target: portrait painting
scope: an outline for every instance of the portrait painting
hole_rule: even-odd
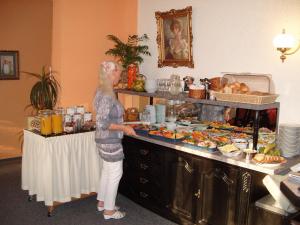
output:
[[[192,68],[194,67],[192,52],[192,30],[191,21],[192,7],[190,6],[184,9],[178,10],[172,10],[165,12],[157,12],[155,13],[157,25],[157,41],[159,54],[158,59],[158,67],[169,66],[173,67],[184,66]]]
[[[0,80],[14,80],[19,79],[19,74],[18,55],[18,51],[0,51]]]

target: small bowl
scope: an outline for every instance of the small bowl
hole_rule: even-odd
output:
[[[176,128],[176,123],[172,122],[167,122],[166,124],[167,130],[174,131]]]
[[[246,149],[248,145],[248,143],[246,142],[235,142],[234,145],[241,150]]]
[[[241,151],[226,152],[223,152],[221,151],[222,154],[227,157],[237,157],[243,152]]]
[[[246,156],[245,157],[246,161],[249,162],[254,156],[257,152],[257,151],[252,149],[246,148],[248,149],[244,149],[243,152],[244,152]]]

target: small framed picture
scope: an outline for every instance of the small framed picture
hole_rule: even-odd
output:
[[[17,51],[0,51],[0,80],[18,80],[19,78],[19,52]]]
[[[192,11],[192,7],[190,6],[184,9],[176,10],[173,9],[169,11],[163,12],[155,12],[156,21],[157,25],[157,33],[158,55],[158,67],[168,66],[175,67],[183,66],[193,68],[194,66],[192,50],[192,41],[193,37],[192,32],[192,23],[191,19]]]

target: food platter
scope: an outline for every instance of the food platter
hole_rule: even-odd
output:
[[[253,159],[252,158],[252,162],[256,164],[257,165],[265,167],[270,168],[278,167],[284,164],[285,162],[278,163],[280,162],[276,163],[260,163]]]
[[[235,145],[231,144],[228,144],[220,147],[218,147],[218,149],[224,156],[229,157],[236,157],[241,156],[239,155],[243,152],[239,150]]]
[[[183,133],[178,133],[171,131],[161,129],[159,130],[153,130],[149,131],[148,135],[153,138],[159,140],[167,142],[171,142],[172,143],[176,142],[176,143],[180,142],[185,138]]]
[[[217,151],[217,149],[216,144],[210,141],[195,142],[195,140],[193,139],[186,139],[182,141],[184,146],[191,148],[195,150],[204,150],[208,151],[212,153]]]
[[[277,167],[287,162],[287,161],[284,157],[280,156],[275,156],[259,153],[260,154],[256,154],[252,160],[252,162],[258,165],[265,167]]]

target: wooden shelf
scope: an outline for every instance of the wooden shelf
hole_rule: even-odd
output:
[[[188,93],[179,93],[181,94],[175,96],[170,94],[169,92],[158,92],[154,93],[140,92],[133,91],[122,89],[115,89],[115,92],[124,94],[141,96],[146,97],[159,98],[179,100],[188,101],[186,102],[205,104],[223,106],[234,108],[239,108],[255,110],[264,110],[274,108],[279,108],[280,104],[279,102],[276,102],[268,104],[255,104],[239,103],[235,102],[219,101],[200,99],[189,98],[187,94]]]

